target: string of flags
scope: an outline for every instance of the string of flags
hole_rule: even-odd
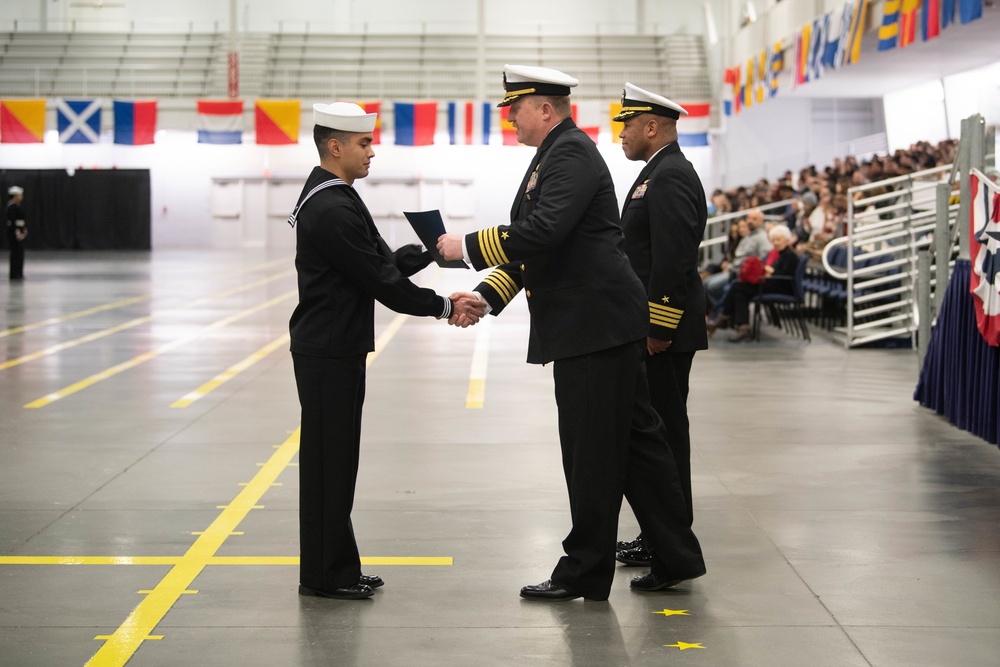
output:
[[[755,104],[761,104],[777,96],[779,92],[779,75],[785,74],[792,89],[819,79],[829,70],[836,70],[859,61],[865,19],[871,0],[847,0],[844,4],[805,24],[787,40],[777,41],[743,63],[724,69],[722,98],[723,113],[730,117]],[[982,17],[983,0],[885,0],[879,32],[878,51],[907,47],[919,38],[928,41],[939,36],[942,30],[955,23],[965,24]],[[786,63],[786,51],[792,59],[791,63]]]
[[[495,112],[499,118],[499,132],[503,145],[518,145],[515,128],[507,119],[508,106],[496,109],[491,102],[448,101],[445,108],[448,139],[451,145],[489,145]],[[292,99],[257,99],[253,109],[255,143],[261,145],[281,145],[298,144],[300,139],[301,101]],[[244,140],[244,100],[204,100],[195,101],[198,142],[208,144],[241,144]],[[46,123],[46,99],[1,99],[0,104],[0,143],[43,143]],[[76,100],[58,99],[55,106],[59,142],[70,144],[100,144],[103,106],[101,99]],[[396,146],[424,146],[434,144],[437,131],[439,103],[435,101],[392,102]],[[157,124],[157,100],[113,101],[113,144],[145,145],[154,143]],[[610,121],[620,110],[622,104],[587,100],[572,104],[573,120],[597,143],[602,130],[610,130],[613,141],[618,144],[623,124]],[[690,114],[678,120],[679,144],[688,147],[708,146],[710,101],[680,102]],[[374,143],[381,143],[383,101],[357,102],[368,112],[379,113],[374,131]]]

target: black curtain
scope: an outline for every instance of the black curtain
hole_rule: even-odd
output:
[[[72,177],[64,170],[0,170],[0,199],[4,212],[9,198],[7,191],[12,184],[23,187],[25,191],[22,205],[29,231],[25,244],[27,249],[146,250],[151,249],[151,195],[149,170],[78,170]]]
[[[992,443],[1000,446],[1000,348],[988,345],[978,330],[973,300],[974,296],[969,292],[970,284],[971,261],[966,259],[956,261],[936,323],[932,331],[927,353],[914,396],[921,404],[944,416],[953,424]]]

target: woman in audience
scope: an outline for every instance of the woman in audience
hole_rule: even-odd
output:
[[[763,265],[764,281],[757,283],[738,281],[732,284],[723,304],[723,313],[715,320],[708,322],[708,330],[710,335],[728,320],[736,327],[736,335],[729,339],[732,343],[748,340],[753,336],[749,322],[749,304],[751,299],[759,293],[777,293],[794,294],[794,279],[798,264],[798,257],[791,246],[793,236],[787,226],[778,224],[772,227],[767,234],[773,246]]]

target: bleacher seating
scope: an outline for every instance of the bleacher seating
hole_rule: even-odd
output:
[[[294,97],[325,100],[333,94],[350,99],[465,99],[475,96],[481,76],[498,83],[503,64],[513,62],[564,69],[582,81],[574,93],[575,99],[616,99],[625,80],[663,92],[668,96],[685,101],[711,99],[704,47],[700,35],[581,35],[577,36],[485,35],[481,50],[476,34],[327,34],[282,32],[270,34],[243,34],[240,38],[241,94],[245,97]],[[0,33],[0,88],[8,96],[134,95],[152,97],[223,96],[227,94],[227,33],[145,33],[19,32]]]

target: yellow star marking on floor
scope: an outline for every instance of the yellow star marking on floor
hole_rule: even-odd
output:
[[[676,644],[666,645],[663,646],[667,647],[675,647],[682,651],[685,650],[694,648],[703,649],[707,648],[698,643],[687,643],[678,641]]]
[[[688,610],[674,610],[664,609],[661,611],[655,611],[650,613],[655,614],[661,614],[665,616],[682,615],[689,615]]]

